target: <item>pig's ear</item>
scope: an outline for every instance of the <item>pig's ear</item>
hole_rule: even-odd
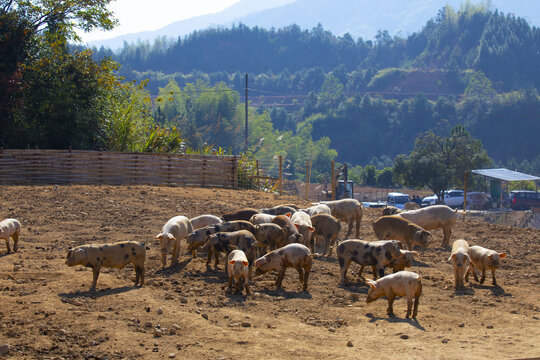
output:
[[[177,239],[171,234],[167,234],[168,239],[171,241],[173,241]]]
[[[292,215],[292,213],[290,212],[288,213],[286,213],[285,216],[290,218]]]
[[[255,228],[258,232],[260,229],[260,225],[255,225]]]
[[[376,288],[376,283],[372,281],[368,280],[367,283],[370,287],[371,288]]]
[[[499,253],[499,257],[501,258],[505,258],[506,257],[506,253]]]
[[[310,226],[309,225],[308,229],[310,232],[314,232],[315,230],[315,228]]]
[[[294,226],[298,229],[299,229],[299,225],[298,224],[294,224]]]
[[[410,251],[411,254],[417,257],[420,257],[420,254],[416,251]]]
[[[74,249],[69,249],[67,255],[66,259],[69,259],[71,257],[73,250]]]
[[[267,261],[265,257],[262,257],[258,259],[255,262],[255,267],[257,267],[264,264]]]
[[[455,258],[456,253],[455,255],[455,253],[451,255],[448,259],[448,261],[450,261]]]
[[[227,262],[230,264],[234,264],[235,262],[235,260],[231,260]]]
[[[163,235],[163,234],[164,233],[160,233],[153,238],[159,240],[162,239]]]
[[[242,264],[245,266],[249,266],[249,262],[245,261],[242,261]]]

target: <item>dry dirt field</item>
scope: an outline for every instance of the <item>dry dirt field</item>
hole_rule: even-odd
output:
[[[540,356],[540,230],[488,224],[481,217],[458,221],[453,239],[461,239],[509,254],[498,271],[498,287],[492,287],[490,273],[483,286],[472,281],[464,292],[454,292],[452,266],[446,261],[450,251],[439,247],[443,232],[435,231],[436,242],[421,252],[421,257],[411,270],[422,275],[424,284],[417,321],[405,319],[405,299],[395,301],[396,318],[387,317],[385,298],[367,305],[365,280],[356,278],[357,265],[351,265],[348,287],[338,287],[338,265],[335,258],[314,261],[308,292],[302,293],[296,272],[291,268],[287,271],[282,292],[274,289],[275,272],[255,279],[252,296],[227,294],[223,259],[217,271],[206,269],[204,253],[194,260],[183,250],[178,267],[160,270],[160,253],[153,238],[170,217],[181,214],[191,217],[206,213],[219,215],[243,207],[262,207],[284,203],[308,204],[301,199],[251,191],[225,191],[212,189],[136,186],[0,186],[0,218],[17,217],[23,225],[19,252],[6,255],[4,242],[0,242],[0,345],[9,344],[9,359],[230,359],[237,358],[292,359],[426,358],[433,359],[514,359]],[[93,272],[82,267],[68,268],[64,263],[68,248],[78,244],[114,242],[124,240],[145,241],[150,248],[147,252],[145,288],[131,287],[134,274],[132,266],[102,271],[95,292],[88,292]],[[361,224],[361,238],[375,240],[371,226],[381,213],[381,209],[367,209]]]

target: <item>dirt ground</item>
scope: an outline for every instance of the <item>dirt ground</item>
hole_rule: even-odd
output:
[[[450,251],[439,247],[443,232],[435,230],[435,243],[421,251],[421,258],[410,270],[423,275],[423,289],[417,321],[405,319],[406,301],[401,298],[394,303],[395,319],[387,316],[385,298],[367,305],[365,280],[356,278],[357,265],[353,265],[348,274],[350,285],[338,287],[338,265],[335,258],[314,260],[308,292],[303,293],[295,270],[288,269],[282,291],[274,290],[275,272],[255,279],[252,296],[226,294],[226,277],[222,260],[218,271],[206,270],[204,253],[194,260],[183,250],[178,267],[161,270],[160,253],[153,238],[170,217],[181,214],[191,217],[207,213],[219,215],[243,207],[262,207],[284,203],[308,204],[301,199],[251,191],[226,191],[214,189],[137,186],[0,186],[0,218],[14,217],[21,221],[23,228],[18,253],[6,255],[4,241],[0,243],[0,346],[8,344],[10,359],[161,359],[173,358],[216,359],[251,358],[278,359],[301,358],[329,359],[348,358],[513,359],[540,356],[540,271],[540,230],[489,224],[481,217],[468,217],[466,223],[459,219],[452,239],[461,238],[508,254],[497,274],[500,287],[492,287],[490,273],[483,286],[472,281],[464,292],[454,292],[452,266],[446,261]],[[132,288],[134,273],[131,264],[121,270],[103,269],[95,292],[88,292],[93,272],[82,267],[68,268],[64,262],[68,248],[78,244],[115,242],[125,240],[145,241],[149,247],[146,264],[146,287]],[[361,226],[361,238],[375,241],[371,225],[381,214],[381,209],[366,209]]]

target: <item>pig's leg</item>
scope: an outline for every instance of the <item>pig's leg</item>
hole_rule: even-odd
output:
[[[12,236],[14,242],[13,251],[13,252],[17,252],[18,248],[18,243],[19,233],[17,232],[15,232]]]
[[[96,266],[92,268],[93,272],[93,280],[92,285],[90,290],[93,291],[97,290],[96,289],[97,282],[100,272],[100,268]]]
[[[9,240],[9,236],[8,236],[5,238],[7,251],[8,254],[11,253],[11,249]]]
[[[391,294],[393,295],[387,295],[388,303],[387,314],[390,316],[395,316],[393,310],[393,303],[395,299],[395,295]]]
[[[248,279],[244,276],[243,277],[244,283],[244,287],[246,290],[246,294],[249,295],[250,295],[251,291],[250,293],[249,283]]]
[[[419,302],[419,298],[421,294],[421,287],[420,289],[415,295],[414,308],[412,317],[415,318],[416,318],[418,310]]]
[[[135,273],[136,271],[136,276],[134,286],[137,286],[139,282],[140,278],[140,268],[134,265]]]
[[[304,277],[304,275],[303,268],[299,264],[295,266],[295,268],[297,271],[299,275],[299,279],[302,284]]]
[[[486,274],[486,268],[484,267],[482,267],[482,277],[480,281],[480,284],[483,284],[485,280]]]
[[[217,271],[218,268],[219,260],[219,253],[220,255],[219,251],[214,251],[214,259],[215,259],[214,263],[214,267]],[[226,272],[228,272],[228,267],[225,268]]]
[[[493,268],[491,269],[492,275],[492,284],[495,286],[497,286],[495,274],[495,268]]]
[[[283,277],[284,277],[286,268],[283,267],[283,268],[279,270],[277,277],[277,279],[275,285],[277,289],[280,289],[282,285]]]
[[[350,259],[344,260],[343,258],[339,258],[338,260],[340,263],[340,278],[339,283],[340,285],[344,285],[346,281],[346,273],[351,263],[352,259],[348,258]]]
[[[231,293],[232,291],[232,282],[233,278],[231,273],[229,273],[228,276],[228,288]]]
[[[449,241],[452,233],[451,228],[444,227],[443,230],[443,240],[441,246],[442,247],[448,247],[449,245]]]
[[[173,267],[178,263],[180,248],[180,243],[179,245],[180,240],[178,239],[174,241],[174,242],[172,254],[172,262],[171,266]]]
[[[360,235],[360,228],[361,218],[357,216],[355,220],[356,230],[356,238],[358,239]]]
[[[308,281],[312,263],[311,259],[304,267],[304,270],[303,291],[307,291],[308,285]]]
[[[209,248],[208,251],[206,265],[206,267],[209,267],[210,265],[211,260],[213,252],[212,253],[212,249]]]
[[[353,218],[350,218],[348,222],[348,232],[347,230],[346,238],[350,238],[349,237],[352,231],[353,223]]]

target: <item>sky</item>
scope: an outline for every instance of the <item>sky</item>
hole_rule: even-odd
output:
[[[112,31],[95,31],[88,33],[80,32],[79,35],[85,43],[90,41],[106,39],[126,34],[150,30],[156,30],[173,22],[190,18],[197,16],[219,12],[241,0],[130,0],[115,0],[108,7],[115,13],[115,17],[119,20],[119,24]]]

